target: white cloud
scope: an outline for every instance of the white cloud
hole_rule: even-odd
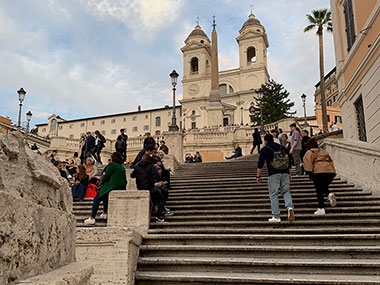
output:
[[[225,54],[220,52],[218,54],[219,66],[219,70],[221,71],[237,68],[239,65],[238,51],[236,47],[235,50],[229,52]]]
[[[149,39],[154,36],[154,33],[169,25],[178,17],[179,12],[183,5],[183,0],[128,0],[124,1],[110,0],[88,0],[88,5],[92,8],[102,17],[109,17],[120,21],[132,31],[137,38]]]

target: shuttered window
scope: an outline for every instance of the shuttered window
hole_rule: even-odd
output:
[[[344,5],[344,10],[345,18],[347,41],[347,46],[348,44],[347,50],[350,51],[354,43],[356,38],[355,34],[354,17],[353,11],[352,0],[346,0],[345,4]]]

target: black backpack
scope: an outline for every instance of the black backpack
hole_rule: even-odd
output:
[[[277,170],[284,170],[289,168],[289,158],[288,156],[281,146],[279,151],[276,151],[271,148],[268,145],[267,147],[271,150],[272,150],[274,154],[273,159],[272,166]]]

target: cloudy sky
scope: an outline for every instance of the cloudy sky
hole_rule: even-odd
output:
[[[291,98],[296,104],[297,114],[303,115],[300,97],[302,93],[307,93],[307,114],[313,113],[313,99],[314,87],[319,77],[318,54],[318,41],[314,32],[303,33],[303,28],[308,24],[305,15],[315,9],[329,7],[329,0],[207,0],[17,0],[0,0],[0,115],[9,117],[16,123],[18,114],[18,99],[16,91],[22,86],[27,92],[22,115],[31,110],[33,114],[32,124],[45,122],[50,114],[55,113],[66,119],[70,119],[137,110],[139,104],[144,109],[162,107],[171,102],[171,86],[168,74],[175,68],[182,75],[182,54],[180,49],[184,44],[184,40],[194,27],[197,16],[203,31],[211,35],[212,14],[216,15],[219,45],[219,62],[221,70],[238,67],[238,46],[235,39],[241,26],[247,19],[252,5],[253,12],[265,27],[269,38],[268,61],[270,75],[276,81],[282,83],[291,94]],[[335,64],[332,34],[325,35],[325,69],[327,73]],[[178,92],[183,93],[180,85]]]

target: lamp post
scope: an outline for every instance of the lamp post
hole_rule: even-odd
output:
[[[30,112],[29,110],[26,114],[27,120],[26,136],[26,144],[28,144],[28,140],[29,126],[32,116],[31,110]]]
[[[243,107],[241,107],[241,125],[243,125]]]
[[[26,93],[26,92],[22,87],[17,91],[19,98],[19,110],[18,123],[17,128],[20,129],[21,127],[21,116],[22,104],[24,100]]]
[[[170,74],[172,86],[173,86],[172,91],[173,89],[173,107],[172,122],[170,127],[169,125],[169,131],[178,131],[179,129],[179,128],[176,123],[176,114],[175,97],[175,93],[177,82],[177,80],[179,75],[174,69]]]
[[[258,97],[260,101],[260,134],[263,135],[265,134],[264,125],[262,110],[263,105],[261,100],[262,100],[264,94],[262,89],[260,89],[256,91],[258,95]]]
[[[309,125],[307,121],[306,114],[306,97],[308,97],[304,94],[302,94],[301,97],[303,103],[304,113],[304,122],[303,127],[308,127]]]

